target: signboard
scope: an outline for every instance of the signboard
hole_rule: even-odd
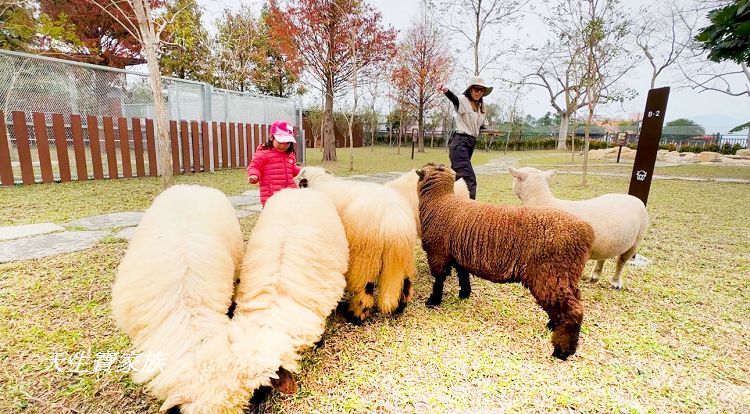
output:
[[[627,136],[626,132],[619,132],[616,141],[616,145],[619,146],[625,146],[627,143]]]
[[[642,200],[645,206],[647,202],[655,164],[658,147],[661,137],[670,88],[665,86],[664,88],[652,89],[648,93],[636,155],[634,162],[628,194],[635,196]]]

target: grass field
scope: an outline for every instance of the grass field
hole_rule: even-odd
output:
[[[417,245],[418,265],[414,299],[400,318],[376,317],[359,327],[346,324],[339,316],[330,319],[322,348],[305,353],[297,394],[289,397],[274,396],[260,411],[271,413],[424,413],[577,412],[750,413],[750,188],[748,184],[657,180],[653,183],[648,207],[652,225],[639,253],[653,261],[647,268],[626,267],[623,291],[612,290],[605,279],[598,283],[580,282],[586,311],[578,353],[564,363],[552,358],[545,315],[520,285],[497,285],[473,278],[473,296],[459,301],[456,279],[448,279],[443,305],[436,310],[424,307],[432,283],[422,250]],[[63,372],[52,365],[54,353],[83,356],[84,368],[98,352],[126,353],[129,345],[127,337],[116,329],[110,314],[110,290],[117,266],[128,244],[124,240],[108,238],[90,250],[42,259],[0,264],[0,413],[154,413],[160,404],[121,372],[79,373]],[[1,225],[52,221],[60,223],[92,214],[145,209],[159,190],[157,179],[132,179],[95,182],[28,186],[0,190]],[[399,156],[391,148],[356,149],[354,174],[410,169],[427,161],[448,161],[444,150],[431,150],[412,161],[406,147]],[[582,189],[579,176],[564,174],[557,176],[552,190],[560,198],[585,198],[608,192],[627,192],[628,178],[591,175],[588,187]],[[509,175],[479,176],[478,198],[483,202],[519,204],[511,192]],[[243,170],[180,177],[178,181],[216,186],[230,195],[247,190]],[[556,166],[571,156],[552,152],[507,153],[518,165]],[[339,175],[347,175],[349,150],[339,150],[339,163],[324,165]],[[725,171],[719,166],[689,170],[689,176],[721,177]],[[500,153],[475,152],[474,165],[504,156]],[[246,237],[256,221],[253,216],[240,220]],[[601,166],[603,172],[630,171],[619,166]],[[750,178],[750,168],[737,170],[735,177]],[[614,265],[604,266],[608,278]],[[668,175],[668,171],[657,169],[656,174]]]

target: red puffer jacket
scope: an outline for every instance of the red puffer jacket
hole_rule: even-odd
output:
[[[299,173],[300,167],[296,165],[296,158],[294,153],[285,153],[272,148],[267,150],[262,143],[257,149],[247,170],[247,176],[254,175],[259,176],[260,199],[262,204],[265,205],[266,200],[277,191],[286,188],[296,188],[293,178]]]

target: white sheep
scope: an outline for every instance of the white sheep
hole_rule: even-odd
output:
[[[301,351],[315,343],[323,332],[326,318],[336,306],[344,291],[348,256],[348,248],[344,228],[332,203],[323,195],[311,190],[286,189],[269,198],[250,236],[235,297],[236,306],[227,335],[216,340],[227,347],[225,353],[216,348],[215,361],[203,368],[208,372],[219,370],[219,375],[204,381],[196,379],[190,386],[171,396],[166,406],[180,405],[182,412],[240,412],[247,403],[250,392],[270,382],[280,368],[296,373]]]
[[[615,272],[611,280],[612,288],[621,289],[623,285],[621,275],[624,265],[635,253],[647,230],[649,222],[648,213],[642,201],[636,197],[625,194],[607,194],[588,200],[564,200],[555,198],[550,190],[548,181],[557,173],[553,170],[542,171],[528,166],[520,169],[508,168],[513,178],[512,190],[525,205],[554,207],[570,213],[589,223],[594,230],[595,238],[591,251],[590,259],[598,261],[589,279],[595,281],[599,279],[606,259],[617,257]]]
[[[421,227],[419,221],[418,193],[417,188],[419,177],[415,168],[394,179],[383,184],[386,186],[392,188],[408,200],[415,217],[417,231],[418,237],[421,233]],[[466,183],[462,178],[454,182],[454,193],[460,197],[466,199],[470,199],[470,194]]]
[[[350,322],[360,323],[370,314],[375,302],[375,287],[377,282],[377,305],[382,314],[401,313],[411,297],[411,279],[415,274],[414,250],[416,239],[416,227],[414,215],[408,202],[394,190],[379,184],[338,179],[321,167],[303,167],[295,180],[300,187],[308,187],[326,194],[334,203],[344,226],[349,244],[349,268],[346,274],[347,289],[352,295],[346,315]]]
[[[229,319],[225,314],[231,303],[234,287],[235,272],[242,260],[243,248],[242,234],[233,207],[225,195],[216,189],[189,185],[177,185],[162,192],[143,215],[119,267],[112,291],[112,311],[116,323],[130,338],[134,350],[145,358],[139,359],[132,375],[136,383],[145,383],[153,395],[162,400],[166,400],[191,382],[206,375],[202,370],[203,356],[215,354],[209,349],[216,341],[211,338],[226,337]],[[148,369],[146,357],[158,362],[156,369]]]
[[[183,413],[242,413],[253,390],[271,382],[283,368],[295,370],[300,351],[321,336],[324,321],[343,293],[348,252],[344,230],[335,208],[327,198],[312,191],[286,190],[269,199],[252,233],[244,261],[242,237],[234,210],[226,197],[217,190],[194,186],[175,186],[162,193],[145,213],[120,267],[113,291],[113,313],[119,325],[130,337],[136,352],[164,356],[162,368],[149,373],[136,372],[133,377],[136,382],[145,382],[154,396],[164,400],[161,412],[178,406]],[[226,314],[234,295],[237,306],[232,320]],[[235,270],[241,267],[243,272],[234,294]],[[298,205],[310,206],[300,211]]]
[[[326,317],[332,312],[343,295],[346,284],[345,273],[348,266],[349,249],[344,227],[333,204],[324,194],[308,189],[284,189],[269,198],[253,230],[242,266],[242,270],[235,300],[237,304],[232,321],[247,331],[259,326],[286,334],[289,339],[292,351],[281,354],[282,368],[296,373],[300,350],[313,345],[320,337],[324,330]]]

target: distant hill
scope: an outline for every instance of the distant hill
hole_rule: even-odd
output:
[[[719,133],[723,134],[727,134],[730,129],[746,122],[750,119],[739,119],[734,117],[721,114],[711,114],[707,115],[695,116],[689,118],[704,127],[707,134]]]

